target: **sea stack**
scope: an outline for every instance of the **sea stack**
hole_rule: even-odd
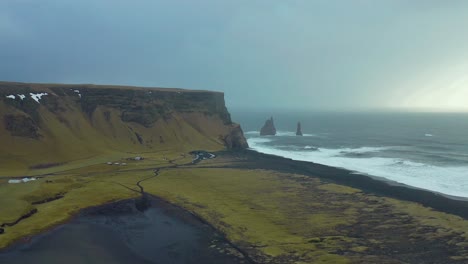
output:
[[[301,129],[301,124],[299,121],[297,124],[297,128],[296,135],[299,136],[303,136]]]
[[[266,121],[263,127],[261,128],[260,133],[261,136],[270,135],[276,135],[276,127],[275,129],[273,118],[271,117],[270,119],[266,120]]]

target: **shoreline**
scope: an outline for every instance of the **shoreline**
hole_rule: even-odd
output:
[[[383,177],[366,174],[353,171],[351,171],[350,175],[358,175],[366,177],[369,177],[378,181],[382,181],[390,186],[398,186],[410,189],[415,190],[423,191],[433,193],[433,194],[442,196],[451,200],[457,201],[468,202],[468,197],[464,197],[451,195],[431,190],[413,186],[402,183],[395,181],[390,180]]]
[[[377,180],[386,182],[390,185],[395,185],[402,186],[408,188],[413,188],[411,189],[426,191],[441,195],[451,199],[464,201],[468,201],[468,196],[461,196],[450,194],[444,193],[440,191],[432,190],[427,188],[414,186],[384,177],[385,176],[379,176],[363,172],[356,170],[349,169],[345,167],[334,166],[307,160],[300,160],[292,158],[274,154],[259,151],[253,148],[248,147],[247,151],[251,151],[262,154],[288,159],[299,162],[306,162],[329,167],[349,171],[353,175],[358,175],[370,177]]]
[[[249,170],[267,170],[290,174],[298,174],[317,178],[324,182],[337,184],[356,188],[364,193],[378,196],[394,198],[398,200],[415,202],[442,212],[448,213],[468,219],[468,202],[453,199],[425,190],[420,190],[377,179],[371,176],[357,174],[352,171],[304,161],[297,161],[282,157],[261,153],[251,150],[241,150],[239,151],[225,151],[217,152],[216,155],[221,158],[227,158],[228,162],[217,165],[215,160],[211,163],[204,163],[201,167],[180,166],[179,169],[195,169],[209,168]],[[205,227],[200,229],[204,237],[213,234],[217,234],[218,241],[235,252],[237,252],[237,257],[245,263],[256,263],[254,259],[255,255],[250,255],[242,248],[243,244],[235,244],[227,239],[227,235],[206,219],[191,210],[157,195],[147,193],[152,201],[157,200],[152,206],[157,210],[170,213],[171,217],[190,224],[196,223]],[[113,201],[95,206],[84,208],[67,220],[35,234],[30,235],[20,239],[9,246],[0,250],[0,260],[6,255],[13,254],[23,255],[22,250],[30,248],[44,240],[50,240],[49,236],[53,236],[64,229],[68,230],[70,226],[73,227],[78,219],[93,212],[100,212],[102,216],[112,219],[114,215],[113,210],[123,203],[135,203],[139,197]],[[122,248],[128,251],[128,247],[117,244],[115,248]],[[108,242],[104,242],[107,247],[112,246]],[[93,246],[100,246],[97,241]],[[219,258],[221,253],[215,252]],[[151,239],[144,244],[151,243]],[[169,239],[172,235],[166,235]]]
[[[220,155],[233,155],[238,158],[247,158],[248,161],[239,166],[224,166],[245,169],[262,169],[313,176],[335,183],[359,189],[366,193],[393,198],[400,200],[415,202],[434,209],[438,211],[456,215],[468,220],[468,200],[461,197],[455,197],[390,181],[377,177],[358,173],[342,168],[334,167],[306,161],[301,161],[274,155],[262,153],[249,149],[236,151],[224,152]]]

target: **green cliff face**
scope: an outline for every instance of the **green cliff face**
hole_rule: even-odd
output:
[[[148,88],[112,86],[16,83],[0,82],[0,134],[4,147],[0,151],[1,165],[8,171],[18,168],[27,169],[45,163],[63,163],[92,156],[114,153],[134,153],[172,149],[184,150],[201,149],[244,148],[248,147],[240,127],[232,122],[225,105],[223,93],[217,92],[176,89]]]
[[[161,118],[167,117],[173,112],[197,112],[209,115],[216,115],[220,117],[226,125],[231,125],[230,115],[225,107],[224,94],[219,92],[185,90],[179,89],[144,88],[111,86],[81,85],[35,84],[13,83],[0,82],[0,95],[3,102],[34,117],[36,121],[38,118],[38,110],[41,105],[47,107],[49,111],[54,112],[66,111],[66,105],[61,105],[60,101],[66,98],[79,105],[84,113],[91,116],[98,106],[104,106],[121,110],[121,117],[123,121],[139,123],[148,127]],[[38,104],[29,93],[40,93],[50,91],[47,95],[43,96]],[[6,97],[12,95],[16,97],[14,99]],[[24,100],[18,95],[25,95]]]

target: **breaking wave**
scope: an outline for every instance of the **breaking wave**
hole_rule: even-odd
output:
[[[284,137],[285,136],[292,136],[296,137],[296,132],[288,131],[277,131],[276,136]],[[260,135],[260,131],[247,131],[249,132],[244,132],[244,134],[249,135]],[[317,135],[311,134],[303,134],[303,136],[308,137],[312,137]]]
[[[307,161],[346,169],[360,173],[384,178],[393,181],[419,188],[459,197],[468,197],[468,166],[441,166],[412,161],[404,159],[394,158],[376,155],[387,150],[392,149],[392,147],[370,147],[348,148],[316,148],[309,145],[302,147],[302,151],[294,149],[280,148],[269,143],[273,141],[275,137],[254,137],[247,139],[251,149],[263,153],[290,158],[296,160]]]

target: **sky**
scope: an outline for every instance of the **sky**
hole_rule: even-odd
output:
[[[1,0],[0,5],[0,80],[30,82],[115,84],[128,85],[170,87],[223,91],[229,108],[250,110],[270,109],[350,111],[355,110],[468,111],[468,1],[400,0],[377,1],[373,0],[277,0],[139,0],[135,1],[109,0]]]

